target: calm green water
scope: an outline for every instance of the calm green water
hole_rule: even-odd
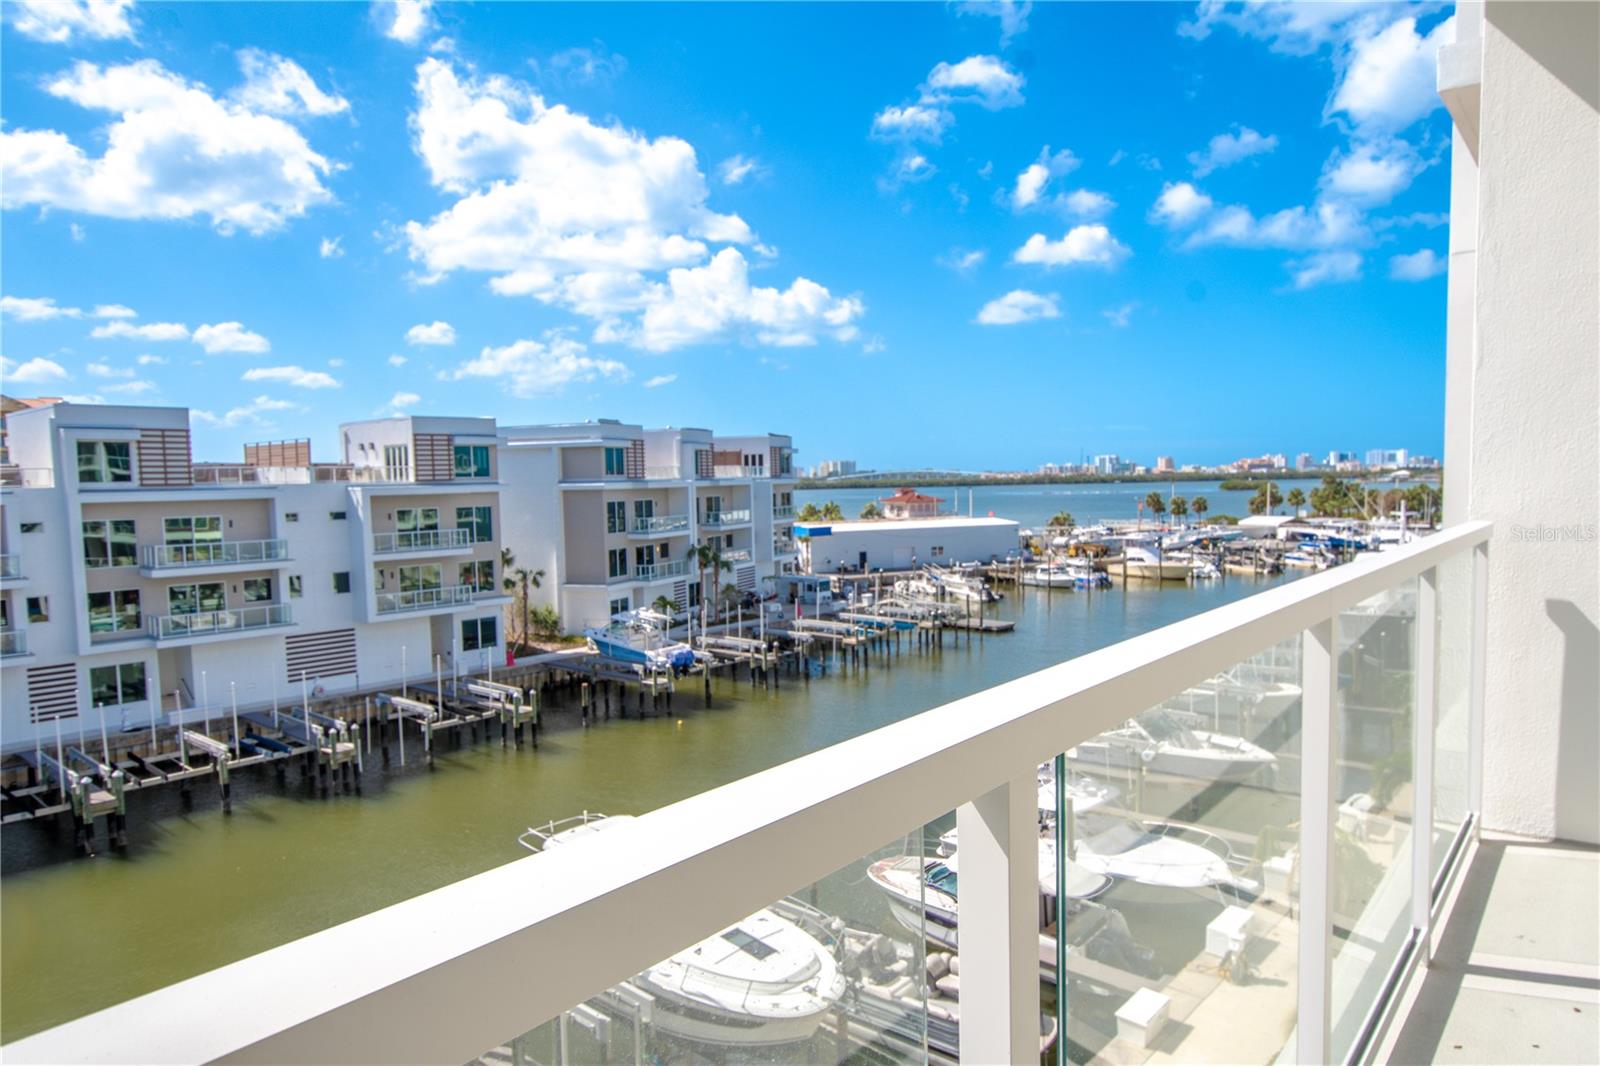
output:
[[[1207,586],[1136,587],[1093,594],[1025,590],[1008,594],[995,613],[1019,619],[1016,633],[947,644],[943,655],[907,655],[864,675],[833,673],[809,683],[788,679],[777,693],[719,680],[710,710],[697,694],[679,693],[671,717],[606,721],[585,730],[570,709],[550,709],[539,750],[505,751],[496,742],[441,751],[436,770],[418,769],[416,745],[407,744],[411,767],[382,772],[375,754],[368,762],[365,796],[310,800],[292,770],[283,789],[266,772],[238,775],[233,815],[220,814],[214,783],[199,786],[193,812],[180,811],[175,789],[135,796],[130,811],[131,849],[126,857],[71,858],[71,834],[43,826],[14,826],[4,833],[0,933],[0,1039],[8,1041],[518,858],[516,835],[526,826],[586,810],[639,814],[958,697],[1250,594],[1269,583],[1233,577]]]

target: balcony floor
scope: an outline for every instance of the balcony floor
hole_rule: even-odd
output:
[[[1388,1048],[1381,1049],[1377,1060],[1395,1063],[1600,1063],[1600,848],[1564,842],[1541,842],[1484,834],[1445,920],[1432,964],[1413,985]]]

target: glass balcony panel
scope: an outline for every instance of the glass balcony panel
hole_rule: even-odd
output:
[[[957,1000],[945,989],[958,989],[959,975],[951,973],[952,953],[928,942],[926,882],[920,871],[924,850],[936,862],[937,833],[922,827],[712,935],[472,1061],[479,1064],[653,1063],[830,1064],[908,1064],[929,1062],[929,1044],[948,1061],[957,1057]],[[577,837],[610,819],[586,814],[536,830],[555,842],[523,836],[529,847],[560,846],[563,831]],[[953,939],[953,929],[937,937]]]
[[[1141,1061],[1156,1049],[1177,1062],[1270,1062],[1290,1048],[1297,1016],[1299,788],[1301,705],[1299,644],[1292,639],[1267,649],[1066,753],[1065,807],[1072,813],[1061,834],[1067,855],[1067,1029],[1073,1062]],[[1039,802],[1046,854],[1040,869],[1054,871],[1057,850],[1055,766],[1041,767]],[[1045,885],[1045,917],[1054,910],[1055,885]]]
[[[1437,877],[1466,818],[1468,807],[1468,718],[1472,616],[1472,559],[1470,553],[1446,559],[1437,569],[1438,587],[1437,703],[1434,736],[1434,821],[1432,839],[1432,872]]]
[[[1331,988],[1333,1029],[1331,1051],[1340,1062],[1349,1054],[1411,930],[1412,868],[1412,733],[1417,580],[1400,584],[1341,614],[1338,620],[1338,695],[1333,725],[1337,757],[1334,782],[1333,953]]]

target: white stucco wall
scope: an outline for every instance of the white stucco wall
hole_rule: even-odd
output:
[[[1592,3],[1490,2],[1482,30],[1481,118],[1476,165],[1457,141],[1451,224],[1464,238],[1452,241],[1446,517],[1495,521],[1490,567],[1483,818],[1487,827],[1538,836],[1600,842],[1600,798],[1595,789],[1600,749],[1600,481],[1600,296],[1600,73],[1597,69],[1600,7]],[[1476,198],[1475,253],[1470,240]]]

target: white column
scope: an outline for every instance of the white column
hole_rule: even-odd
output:
[[[1413,778],[1413,848],[1412,925],[1419,933],[1418,942],[1424,965],[1431,960],[1432,858],[1434,827],[1434,747],[1437,708],[1438,576],[1436,568],[1429,568],[1419,576],[1415,639],[1413,722],[1412,726]]]
[[[1303,677],[1300,872],[1298,967],[1298,1019],[1295,1061],[1305,1066],[1330,1062],[1332,1021],[1331,984],[1333,868],[1332,803],[1336,764],[1333,723],[1337,699],[1337,620],[1331,618],[1305,630],[1303,637],[1302,673]]]
[[[1038,1020],[1040,1008],[1038,877],[1037,784],[1032,774],[1015,778],[957,810],[960,851],[961,902],[959,936],[962,985],[962,1023],[960,1033],[960,1061],[965,1066],[1038,1061]]]

